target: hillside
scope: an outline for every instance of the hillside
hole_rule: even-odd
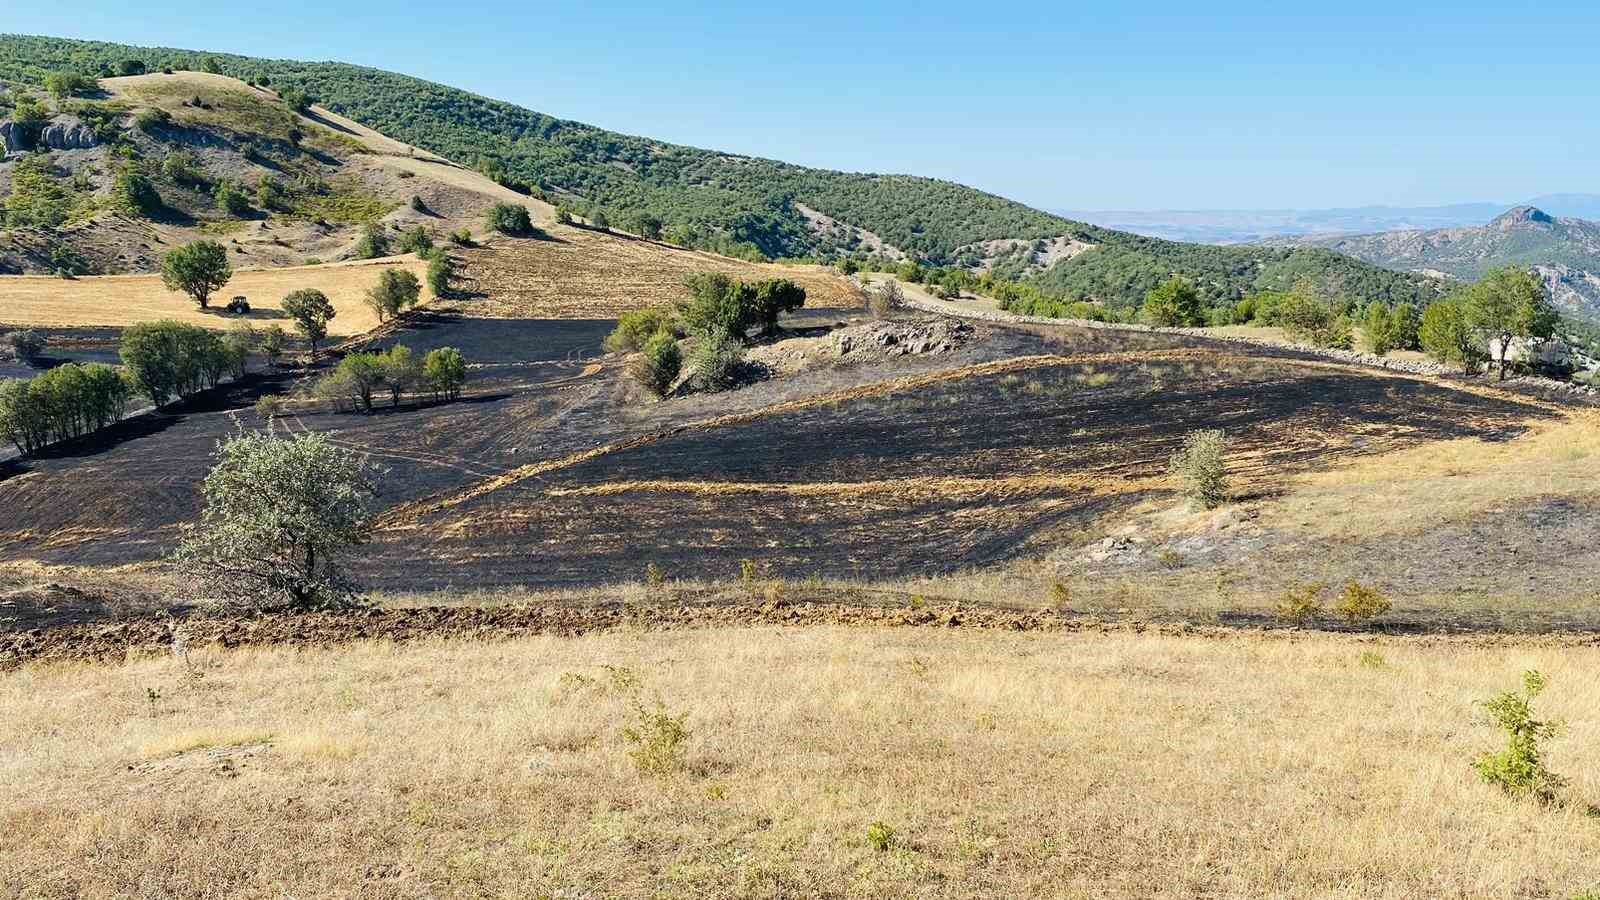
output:
[[[1532,205],[1513,208],[1482,226],[1428,230],[1408,230],[1349,236],[1320,236],[1279,239],[1276,244],[1325,248],[1392,269],[1439,274],[1472,281],[1493,267],[1514,264],[1536,268],[1545,280],[1555,303],[1570,313],[1592,318],[1600,314],[1600,223],[1582,219],[1555,217]]]
[[[1327,280],[1369,296],[1392,301],[1426,299],[1439,291],[1430,279],[1391,273],[1333,254],[1256,247],[1221,249],[1138,237],[1065,219],[951,182],[909,176],[835,172],[681,146],[609,132],[400,74],[332,62],[299,62],[41,37],[0,36],[0,78],[36,84],[52,71],[113,72],[127,62],[143,68],[210,68],[233,76],[306,90],[331,111],[457,162],[474,165],[508,184],[521,185],[586,211],[605,210],[612,219],[650,214],[662,220],[673,242],[740,255],[835,257],[854,253],[906,254],[936,265],[997,266],[1008,276],[1029,279],[1052,293],[1125,307],[1138,303],[1147,289],[1176,271],[1189,275],[1213,298],[1233,298],[1251,290],[1283,287],[1302,274]],[[1046,252],[1051,242],[1081,250],[1065,256]]]

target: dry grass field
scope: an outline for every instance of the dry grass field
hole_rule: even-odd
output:
[[[35,666],[0,676],[0,833],[0,893],[33,897],[1144,897],[1567,898],[1600,885],[1600,722],[1599,649],[1575,646],[1308,637],[1005,634],[931,629],[758,628],[305,649],[195,650],[119,664]],[[1473,706],[1531,667],[1552,679],[1538,712],[1570,722],[1548,753],[1551,768],[1572,778],[1567,805],[1551,808],[1509,799],[1478,780],[1468,762],[1499,740]],[[668,715],[686,715],[681,764],[654,775],[636,767],[622,732],[659,701]]]
[[[246,319],[259,327],[275,321],[291,333],[294,327],[278,306],[284,296],[297,289],[311,287],[326,292],[338,312],[329,326],[330,336],[347,336],[365,333],[378,325],[375,314],[362,300],[363,294],[377,282],[381,268],[402,267],[422,277],[427,263],[410,256],[279,269],[241,269],[212,299],[212,309],[203,311],[186,295],[167,290],[159,275],[88,276],[69,280],[48,276],[6,276],[0,279],[0,327],[51,328],[93,326],[120,327],[158,319],[172,319],[224,330],[240,319],[220,311],[232,296],[247,296],[253,311]]]

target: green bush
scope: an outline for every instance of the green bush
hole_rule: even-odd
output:
[[[875,821],[868,826],[866,834],[868,844],[875,852],[886,852],[894,847],[897,842],[896,830],[888,824],[881,821]]]
[[[1326,586],[1319,583],[1293,586],[1281,596],[1276,608],[1277,616],[1298,626],[1304,626],[1317,617],[1322,611],[1322,593]]]
[[[249,197],[234,183],[225,180],[219,182],[214,189],[213,196],[218,207],[231,215],[238,217],[247,215],[251,210]]]
[[[534,230],[528,209],[524,205],[508,203],[496,203],[487,214],[486,226],[492,231],[513,236],[522,236],[532,234]]]
[[[442,249],[433,249],[428,256],[429,263],[426,275],[426,279],[429,290],[434,297],[442,298],[451,295],[455,268],[454,260]]]
[[[743,344],[725,331],[714,328],[698,336],[693,349],[690,364],[702,390],[716,392],[734,387],[738,382],[743,362]]]
[[[421,258],[425,258],[434,246],[433,239],[427,228],[422,225],[418,225],[403,232],[397,245],[399,253],[415,253]]]
[[[1205,311],[1198,292],[1191,281],[1174,275],[1147,293],[1142,309],[1142,315],[1147,323],[1159,327],[1192,327],[1206,324]]]
[[[139,130],[149,133],[170,123],[172,117],[166,111],[158,108],[148,108],[140,111],[135,115],[134,124]]]
[[[1389,611],[1393,603],[1381,592],[1373,588],[1364,586],[1354,581],[1349,581],[1335,606],[1335,610],[1351,625],[1370,621]]]
[[[623,313],[619,316],[617,325],[604,341],[603,348],[609,352],[632,352],[642,349],[648,341],[658,333],[672,331],[673,313],[665,308],[652,307]]]
[[[1532,703],[1547,685],[1545,677],[1536,670],[1523,673],[1523,690],[1503,692],[1483,703],[1491,722],[1506,734],[1506,748],[1498,752],[1485,752],[1474,760],[1473,766],[1483,779],[1515,797],[1527,797],[1548,803],[1556,802],[1567,780],[1551,772],[1546,766],[1541,742],[1558,735],[1560,724],[1533,719]]]
[[[681,355],[676,341],[669,333],[659,332],[648,339],[639,355],[629,362],[628,371],[635,381],[658,397],[664,397],[681,372]]]
[[[268,420],[275,418],[282,414],[284,407],[284,399],[281,395],[273,394],[263,394],[254,405],[254,410],[261,419]]]
[[[205,181],[204,173],[196,157],[190,151],[174,150],[166,154],[162,161],[162,175],[174,184],[185,185],[198,185]]]
[[[1225,434],[1220,430],[1203,430],[1190,433],[1186,436],[1180,449],[1173,454],[1169,461],[1169,470],[1172,476],[1182,482],[1184,494],[1196,505],[1204,509],[1213,509],[1227,502],[1228,488],[1224,458],[1227,446]]]
[[[1460,364],[1466,373],[1475,373],[1488,357],[1487,350],[1468,320],[1467,300],[1461,293],[1428,304],[1424,310],[1419,324],[1418,337],[1421,348],[1438,362]]]
[[[37,362],[47,345],[47,338],[37,331],[30,329],[25,329],[6,334],[5,343],[10,349],[13,358],[20,362],[31,365]]]
[[[390,255],[389,240],[385,226],[376,222],[369,222],[363,229],[362,235],[355,247],[355,256],[359,259],[371,259],[384,257]]]
[[[141,173],[129,167],[118,174],[112,187],[112,204],[118,210],[128,215],[146,217],[156,214],[163,208],[162,199],[150,179]]]
[[[68,363],[51,369],[29,380],[0,381],[0,437],[12,443],[24,454],[34,453],[53,442],[77,438],[117,422],[124,416],[133,388],[122,372],[110,365]]]
[[[640,771],[649,774],[665,774],[681,768],[684,763],[684,746],[691,734],[687,726],[688,713],[674,715],[669,712],[662,701],[658,699],[653,708],[648,708],[636,697],[634,701],[634,723],[623,728],[620,734],[629,746],[628,755]]]

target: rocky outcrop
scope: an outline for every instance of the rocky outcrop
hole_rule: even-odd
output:
[[[54,120],[42,130],[39,140],[39,145],[54,150],[89,149],[98,145],[98,140],[90,128],[74,118],[62,117]]]
[[[17,123],[8,120],[0,123],[0,142],[5,153],[21,152],[27,149],[24,140],[23,130]]]

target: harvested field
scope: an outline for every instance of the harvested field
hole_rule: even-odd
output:
[[[0,856],[0,892],[60,896],[246,896],[1189,897],[1570,897],[1600,882],[1600,832],[1584,809],[1600,796],[1597,650],[1538,642],[1467,642],[1296,636],[1006,633],[971,629],[752,628],[560,636],[223,650],[202,645],[112,665],[46,664],[0,675],[0,746],[0,824],[12,850]],[[1473,706],[1533,666],[1551,678],[1538,711],[1571,724],[1549,747],[1548,765],[1573,779],[1562,807],[1510,800],[1479,781],[1467,763],[1498,741]],[[621,732],[659,700],[668,714],[686,714],[682,764],[656,776],[636,770]],[[874,822],[893,830],[879,851],[867,839]]]
[[[301,288],[315,288],[327,294],[338,312],[328,326],[331,336],[362,334],[378,324],[375,314],[362,300],[363,294],[377,282],[379,270],[398,266],[423,276],[427,264],[412,257],[394,258],[266,270],[240,269],[212,300],[212,309],[202,310],[185,295],[167,290],[159,275],[88,276],[69,280],[46,276],[6,276],[0,279],[0,330],[22,327],[65,328],[88,326],[123,327],[145,321],[172,319],[221,330],[242,319],[258,327],[276,323],[292,333],[293,325],[278,305],[286,294]],[[253,311],[244,317],[229,315],[220,308],[233,296],[247,296]]]
[[[756,264],[634,237],[574,227],[550,226],[550,240],[501,241],[489,248],[465,254],[462,278],[466,289],[482,298],[471,307],[475,315],[510,318],[615,318],[618,314],[645,306],[665,305],[689,295],[682,281],[692,273],[719,272],[747,280],[788,277],[806,289],[808,308],[856,309],[862,305],[847,280],[826,269],[807,265]]]

